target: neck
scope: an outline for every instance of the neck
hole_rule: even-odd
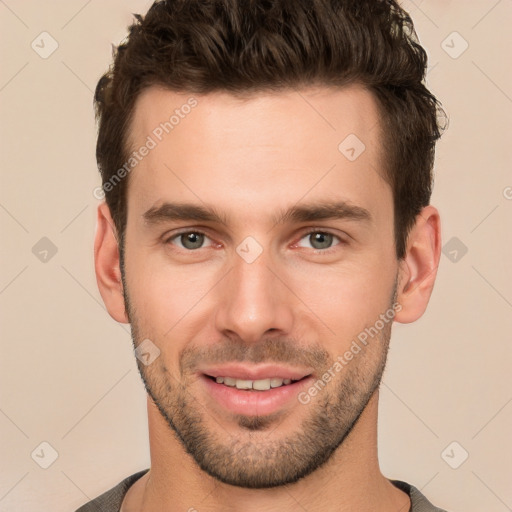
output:
[[[311,512],[350,511],[368,512],[374,510],[386,512],[408,512],[410,505],[409,497],[390,483],[380,472],[377,454],[377,428],[378,390],[373,396],[351,432],[326,463],[311,474],[293,484],[265,489],[247,489],[229,485],[218,481],[201,470],[189,454],[185,450],[148,396],[148,411],[151,459],[151,469],[130,488],[123,503],[122,512],[161,510],[175,510],[219,512],[254,512],[264,510],[270,512],[291,512],[297,510],[298,505]]]

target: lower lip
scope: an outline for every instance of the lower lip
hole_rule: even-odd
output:
[[[222,407],[236,414],[253,415],[266,415],[275,412],[294,401],[298,402],[298,393],[312,383],[313,377],[309,376],[290,384],[264,391],[250,390],[242,390],[219,383],[207,376],[201,374],[201,378],[205,384],[208,392]]]

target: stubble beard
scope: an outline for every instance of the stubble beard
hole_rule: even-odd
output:
[[[162,356],[147,366],[137,359],[139,371],[147,393],[184,449],[208,475],[226,484],[244,488],[261,489],[291,484],[309,475],[328,462],[353,429],[380,384],[385,367],[392,326],[390,321],[332,380],[307,404],[298,403],[294,407],[306,408],[306,416],[290,434],[284,436],[280,431],[280,425],[286,419],[280,412],[263,416],[233,415],[240,433],[235,436],[219,425],[223,418],[210,418],[208,403],[203,403],[191,392],[199,386],[194,385],[193,372],[186,372],[205,352],[193,347],[186,347],[180,354],[180,377],[174,376],[169,371]],[[223,360],[253,362],[274,361],[284,363],[298,363],[296,345],[291,339],[269,338],[257,345],[229,344],[222,348]],[[330,354],[317,346],[313,351],[308,348],[300,352],[300,362],[315,361],[315,373],[319,379],[333,363]],[[145,339],[137,313],[131,304],[123,277],[126,310],[131,324],[134,349]],[[161,340],[151,339],[158,347],[166,346]],[[390,309],[396,298],[396,283]],[[216,355],[222,353],[214,349]]]

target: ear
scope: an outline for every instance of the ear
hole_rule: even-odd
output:
[[[107,203],[103,202],[98,206],[97,215],[97,227],[94,248],[95,269],[97,282],[100,293],[107,309],[112,318],[121,323],[130,323],[126,312],[123,291],[120,266],[118,240],[116,231]]]
[[[405,258],[400,261],[399,276],[399,284],[397,290],[397,301],[401,308],[397,308],[394,320],[401,323],[407,323],[414,322],[422,316],[427,306],[434,286],[441,253],[441,226],[439,213],[435,207],[429,205],[420,212],[410,233],[408,239]]]

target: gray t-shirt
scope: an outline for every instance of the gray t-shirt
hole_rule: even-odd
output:
[[[104,493],[93,500],[85,504],[74,512],[119,512],[123,500],[130,486],[136,481],[149,471],[149,468],[132,475],[126,478],[113,488]],[[390,480],[395,486],[408,494],[411,501],[411,509],[407,512],[447,512],[444,510],[433,506],[421,492],[413,486],[405,482],[397,480]]]

